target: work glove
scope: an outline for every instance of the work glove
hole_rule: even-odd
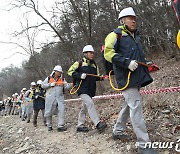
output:
[[[132,71],[136,70],[138,66],[138,63],[134,60],[132,60],[129,65],[128,68]]]
[[[36,95],[35,98],[36,99],[40,96],[38,95]]]
[[[87,75],[86,73],[82,73],[81,75],[81,79],[85,79]]]
[[[54,87],[56,83],[56,82],[53,82],[49,84],[51,85],[49,86]]]
[[[109,76],[108,75],[104,75],[103,78],[103,80],[109,79]]]
[[[100,78],[100,80],[104,80],[104,75],[101,75]]]
[[[67,82],[64,77],[63,83],[66,84],[67,84]]]

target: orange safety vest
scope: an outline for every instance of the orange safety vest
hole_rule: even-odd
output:
[[[56,82],[56,86],[63,86],[64,84],[63,80],[64,79],[60,78],[56,81],[55,80],[53,77],[50,77],[49,82],[50,83]]]

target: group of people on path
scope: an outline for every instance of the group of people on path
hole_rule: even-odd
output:
[[[115,140],[119,139],[123,141],[131,139],[125,132],[126,128],[126,123],[129,117],[131,121],[134,131],[137,137],[138,151],[141,154],[156,154],[157,152],[150,148],[145,148],[145,144],[150,141],[143,115],[142,100],[140,93],[140,88],[150,84],[153,80],[150,75],[147,68],[137,63],[138,61],[146,63],[139,35],[139,32],[136,28],[136,15],[132,7],[128,7],[121,11],[118,18],[120,25],[106,37],[105,41],[104,58],[112,64],[118,87],[120,88],[126,84],[129,71],[132,73],[128,87],[122,91],[125,101],[112,132],[112,138]],[[52,117],[55,112],[57,112],[58,120],[58,132],[67,131],[64,120],[64,89],[70,89],[73,85],[67,82],[62,76],[63,71],[61,66],[58,65],[54,67],[52,74],[43,81],[38,81],[37,84],[32,81],[30,90],[26,91],[23,87],[20,97],[22,113],[21,115],[22,121],[27,115],[27,122],[30,122],[31,112],[34,108],[33,122],[34,126],[37,126],[37,118],[39,110],[42,110],[44,124],[48,126],[48,131],[53,131],[52,122]],[[101,121],[92,98],[95,94],[96,90],[96,81],[103,80],[103,76],[101,76],[97,65],[94,60],[94,49],[92,45],[86,45],[83,49],[83,58],[81,61],[77,61],[68,69],[68,75],[73,77],[75,85],[80,86],[77,92],[79,97],[82,99],[82,106],[78,116],[77,132],[88,132],[89,128],[84,125],[85,121],[86,113],[88,113],[96,128],[100,133],[104,131],[107,126],[105,122]],[[24,109],[22,104],[25,102],[30,104],[26,104]],[[97,75],[95,76],[90,76],[89,74]]]

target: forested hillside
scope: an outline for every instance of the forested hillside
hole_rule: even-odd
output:
[[[29,60],[22,63],[22,69],[12,65],[3,69],[0,73],[0,99],[2,99],[3,95],[10,96],[14,93],[19,91],[24,87],[29,87],[30,82],[39,80],[40,79],[44,80],[51,72],[54,66],[58,64],[62,66],[64,71],[64,75],[71,83],[71,78],[67,77],[66,73],[68,69],[75,60],[79,60],[82,56],[82,48],[87,44],[92,44],[96,52],[96,61],[100,68],[101,73],[105,74],[102,62],[102,57],[100,51],[106,35],[118,26],[119,22],[117,19],[119,13],[124,7],[131,6],[134,8],[137,13],[137,21],[145,53],[148,59],[152,58],[154,54],[161,56],[162,54],[169,59],[174,58],[178,61],[179,59],[179,50],[176,45],[176,37],[178,29],[178,23],[172,8],[171,1],[167,0],[162,1],[152,0],[146,0],[140,1],[136,0],[132,1],[110,0],[106,1],[102,0],[95,0],[91,1],[87,0],[68,0],[54,1],[53,7],[49,10],[47,12],[50,18],[39,11],[38,0],[31,0],[27,1],[21,0],[13,0],[9,6],[10,10],[20,8],[26,8],[27,10],[26,14],[33,12],[43,21],[36,25],[29,25],[28,22],[33,19],[27,19],[27,23],[23,23],[26,26],[22,26],[22,30],[14,33],[14,37],[24,37],[27,41],[27,45],[22,47],[24,50],[24,54],[29,54]],[[47,30],[40,27],[45,24],[49,26],[49,28],[52,32],[56,41],[47,43],[39,42],[41,48],[36,48],[35,32],[42,33]]]

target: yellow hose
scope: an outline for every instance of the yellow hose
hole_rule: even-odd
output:
[[[114,86],[112,82],[111,76],[112,70],[109,72],[109,81],[111,86],[114,90],[119,91],[125,90],[128,86],[130,81],[131,71],[129,71],[126,85],[123,87],[119,89],[115,87]]]
[[[70,93],[72,95],[76,93],[79,89],[82,83],[82,80],[81,80],[76,90],[73,92],[73,90],[76,86],[76,85],[71,88]]]
[[[81,80],[76,90],[73,92],[73,90],[76,86],[76,85],[71,88],[70,93],[72,95],[76,93],[79,89],[82,83],[82,80]],[[93,74],[87,74],[87,76],[100,77],[98,78],[102,77],[100,76]]]
[[[129,71],[126,85],[122,88],[121,89],[115,88],[112,82],[111,76],[112,70],[109,72],[109,81],[112,88],[117,91],[121,91],[127,88],[129,84],[130,81],[131,71]],[[74,91],[73,91],[76,86],[76,85],[71,88],[70,93],[72,95],[76,93],[79,89],[82,83],[82,80],[81,80],[76,90]],[[97,75],[91,74],[87,74],[89,76],[100,77],[102,77]]]
[[[177,36],[177,44],[180,50],[180,31],[179,29]]]

